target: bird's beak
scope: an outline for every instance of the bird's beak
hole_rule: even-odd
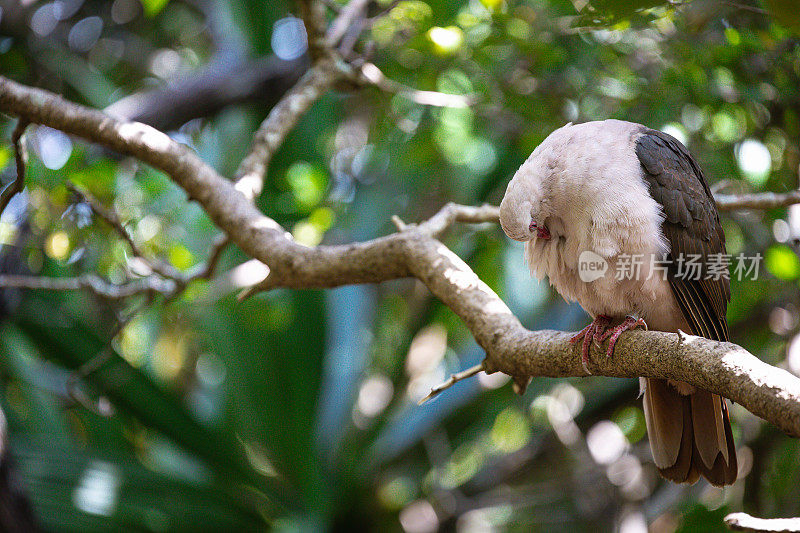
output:
[[[529,226],[529,232],[537,234],[536,235],[538,239],[548,240],[552,237],[547,227],[532,220]]]
[[[546,226],[541,226],[537,228],[537,237],[540,239],[548,240],[551,238],[551,234]]]

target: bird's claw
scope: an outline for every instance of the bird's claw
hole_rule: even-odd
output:
[[[606,330],[611,322],[611,318],[604,315],[598,315],[593,321],[570,339],[571,344],[582,340],[581,359],[583,368],[587,374],[592,374],[588,367],[590,346],[592,342],[598,343],[603,341]]]
[[[648,328],[646,322],[641,318],[628,315],[622,323],[605,331],[601,336],[601,342],[609,338],[609,343],[606,354],[607,358],[613,355],[616,344],[621,334],[626,331],[634,329],[638,327],[643,327],[646,331]]]

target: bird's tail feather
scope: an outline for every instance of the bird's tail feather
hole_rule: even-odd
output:
[[[701,475],[714,485],[721,486],[732,484],[736,479],[738,470],[735,448],[726,403],[720,396],[699,389],[689,395],[682,395],[664,380],[646,379],[643,404],[647,428],[655,464],[663,477],[679,483],[695,483]]]

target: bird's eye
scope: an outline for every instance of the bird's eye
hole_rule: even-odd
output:
[[[537,228],[538,227],[536,222],[532,220],[529,226],[529,230],[531,230],[531,231]]]

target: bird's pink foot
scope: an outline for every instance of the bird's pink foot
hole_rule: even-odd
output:
[[[602,341],[610,337],[609,343],[606,355],[610,358],[612,356],[618,339],[623,332],[634,329],[638,327],[642,327],[646,330],[649,328],[643,319],[628,315],[622,323],[614,327],[609,329],[602,334],[600,340]]]
[[[592,374],[588,367],[590,346],[592,341],[598,342],[602,342],[607,328],[611,322],[611,318],[605,315],[597,315],[591,323],[571,338],[570,342],[574,344],[582,340],[582,346],[581,355],[582,365],[587,374]]]

